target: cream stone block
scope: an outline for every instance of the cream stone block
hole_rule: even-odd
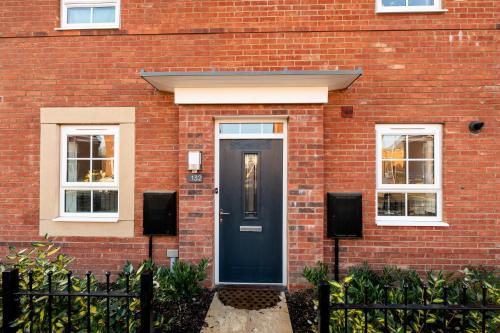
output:
[[[135,153],[135,108],[131,107],[86,107],[82,108],[41,108],[40,166],[40,223],[39,234],[53,236],[111,237],[134,237],[134,229]],[[60,173],[60,133],[62,125],[79,125],[81,124],[117,124],[120,128],[119,145],[120,149],[119,166],[120,171],[119,190],[119,216],[118,221],[110,222],[104,219],[100,220],[76,218],[74,222],[69,218],[59,219]]]

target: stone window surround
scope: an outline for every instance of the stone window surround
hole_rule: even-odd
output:
[[[60,236],[107,237],[134,237],[134,190],[135,168],[135,107],[56,107],[54,108],[41,108],[40,115],[40,218],[39,235]],[[120,130],[119,147],[120,151],[119,218],[117,222],[106,222],[95,220],[69,219],[59,220],[60,170],[60,132],[61,125],[90,125],[119,125]]]

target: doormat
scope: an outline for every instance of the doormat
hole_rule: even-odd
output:
[[[277,305],[280,300],[280,291],[277,290],[267,289],[233,288],[223,288],[218,291],[218,297],[224,305],[233,307],[238,309],[257,310],[273,307]]]

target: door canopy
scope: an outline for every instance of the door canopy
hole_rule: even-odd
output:
[[[347,89],[363,73],[361,69],[350,70],[298,71],[287,71],[221,72],[149,72],[141,71],[140,76],[158,90],[174,93],[175,104],[292,104],[315,103],[328,103],[328,91]]]

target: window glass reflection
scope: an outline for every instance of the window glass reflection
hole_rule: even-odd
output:
[[[402,159],[406,158],[406,136],[394,135],[382,135],[382,159]]]
[[[241,124],[241,133],[244,134],[260,134],[262,130],[262,124],[258,123],[248,123],[244,124]]]
[[[408,216],[436,216],[436,193],[408,193]]]
[[[409,161],[409,173],[408,178],[409,184],[434,184],[434,161]]]
[[[244,155],[245,174],[244,175],[244,215],[246,217],[253,217],[257,216],[257,176],[258,158],[258,154],[252,153],[248,153]]]
[[[100,190],[93,190],[93,212],[118,212],[118,191]]]
[[[69,135],[67,143],[67,158],[90,158],[90,136],[85,136]]]
[[[226,124],[220,124],[219,128],[219,132],[222,134],[238,134],[239,132],[239,125],[241,124],[228,123]]]
[[[420,135],[418,136],[409,136],[408,139],[409,159],[434,159],[434,139],[433,135]]]
[[[93,135],[92,138],[92,158],[112,158],[114,155],[114,135]]]
[[[378,216],[405,216],[405,193],[378,193]]]
[[[115,8],[114,6],[111,6],[107,7],[94,7],[93,10],[93,23],[113,23],[115,20]]]
[[[406,4],[406,0],[382,0],[383,5],[386,6],[405,6]]]
[[[87,190],[85,191],[69,190],[65,190],[65,212],[91,212],[91,191]]]
[[[113,182],[114,178],[114,175],[113,160],[93,160],[92,163],[92,181],[95,182]]]
[[[406,162],[403,160],[391,160],[389,161],[383,161],[382,164],[383,171],[382,176],[382,184],[406,184]]]
[[[434,0],[408,0],[408,5],[411,6],[433,6],[434,4]]]

